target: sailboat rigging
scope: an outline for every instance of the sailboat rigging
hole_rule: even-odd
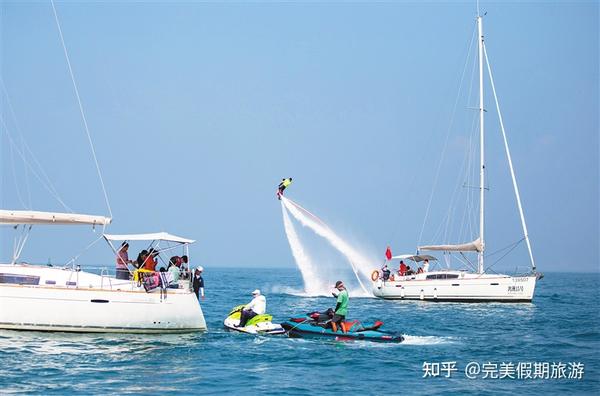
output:
[[[458,252],[466,258],[465,253],[471,252],[477,254],[476,272],[449,270],[442,270],[418,273],[407,273],[400,270],[397,276],[386,279],[378,272],[373,277],[373,292],[375,296],[387,299],[413,299],[443,301],[483,301],[528,302],[533,298],[536,282],[542,275],[537,272],[530,240],[507,137],[485,45],[483,30],[483,17],[478,10],[477,23],[479,99],[479,117],[479,224],[477,237],[470,242],[457,244],[425,245],[417,247],[417,255],[403,255],[392,258],[420,262],[426,260],[420,252],[425,251]],[[485,239],[485,194],[486,188],[485,125],[484,88],[484,65],[486,66],[499,120],[507,159],[523,232],[523,239],[526,243],[531,264],[531,271],[521,276],[514,276],[486,273],[484,263],[486,246]],[[436,260],[431,256],[427,256],[427,262],[431,259]]]
[[[48,331],[154,333],[206,331],[206,324],[198,298],[192,289],[191,273],[187,259],[189,245],[196,241],[165,233],[112,235],[102,234],[114,252],[117,265],[117,276],[112,276],[104,269],[100,275],[86,271],[73,260],[71,267],[67,264],[64,268],[26,263],[18,261],[33,225],[55,226],[68,225],[100,225],[105,227],[112,222],[112,213],[108,197],[67,51],[55,6],[51,0],[52,8],[81,114],[110,217],[71,213],[61,213],[24,210],[0,210],[0,225],[22,226],[22,235],[16,239],[12,260],[8,263],[0,263],[0,329]],[[127,257],[128,241],[139,241],[149,248],[146,254],[134,271],[130,271],[128,265],[135,263]],[[180,247],[185,255],[172,257],[167,261],[177,269],[167,273],[158,273],[155,267],[160,254]],[[113,241],[121,242],[120,247],[115,248]]]

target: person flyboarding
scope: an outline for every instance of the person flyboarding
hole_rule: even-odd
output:
[[[278,185],[278,189],[277,196],[279,200],[281,200],[281,196],[283,196],[283,193],[286,188],[292,183],[292,178],[290,177],[291,178],[286,178],[282,179],[282,182]]]

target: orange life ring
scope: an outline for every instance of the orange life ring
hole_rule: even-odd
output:
[[[372,273],[371,277],[372,281],[377,281],[379,278],[379,272],[378,270],[374,270]]]
[[[391,274],[389,278],[390,281],[395,281],[395,278],[393,274]]]

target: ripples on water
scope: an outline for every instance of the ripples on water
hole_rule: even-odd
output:
[[[291,339],[284,337],[256,337],[224,331],[222,321],[231,307],[250,299],[249,292],[257,287],[268,290],[268,310],[279,320],[335,305],[332,297],[301,297],[300,275],[292,270],[265,271],[236,269],[236,285],[221,280],[233,279],[222,270],[207,271],[207,298],[202,306],[210,329],[207,334],[151,335],[109,335],[0,331],[0,394],[23,393],[64,394],[157,394],[161,392],[172,394],[221,394],[235,392],[310,394],[346,392],[362,394],[528,394],[550,393],[595,394],[599,389],[600,315],[596,304],[598,296],[598,275],[572,274],[548,274],[539,284],[533,304],[467,304],[385,301],[367,298],[351,298],[351,315],[366,322],[380,319],[385,322],[384,329],[405,333],[406,341],[401,344],[382,344],[363,341],[340,342],[329,339]],[[584,380],[468,380],[461,371],[450,378],[423,378],[423,362],[456,361],[462,369],[469,362],[583,362],[586,370]]]

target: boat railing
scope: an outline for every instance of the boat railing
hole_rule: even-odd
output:
[[[68,272],[66,281],[71,287],[80,288],[80,273],[87,273],[100,277],[99,281],[88,283],[86,282],[86,287],[107,290],[112,290],[116,287],[123,290],[124,281],[115,283],[115,272],[114,267],[87,265],[83,266],[76,264],[72,264],[64,266],[49,266],[47,267],[58,269]],[[188,271],[179,278],[179,289],[193,290],[193,278]],[[132,290],[138,290],[142,284],[138,280],[133,278],[128,281]],[[39,264],[19,263],[25,265],[44,266]]]
[[[102,267],[100,272],[101,280],[100,288],[104,289],[104,281],[105,277],[108,278],[109,287],[112,291],[112,284],[111,279],[109,275],[108,270],[106,267]]]

